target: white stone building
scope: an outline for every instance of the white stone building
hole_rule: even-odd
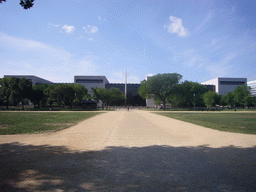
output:
[[[251,91],[249,92],[251,92],[251,96],[256,96],[256,80],[252,81],[250,81],[246,84],[251,87]]]
[[[236,87],[242,85],[247,85],[247,78],[230,78],[222,77],[218,77],[216,78],[202,83],[200,84],[207,85],[215,85],[216,91],[216,93],[224,95],[228,93],[229,92],[233,92]]]
[[[36,85],[37,83],[42,84],[46,84],[44,83],[49,84],[53,84],[53,82],[47,80],[33,75],[4,75],[4,78],[14,77],[19,78],[23,78],[27,79],[32,82],[32,86]]]

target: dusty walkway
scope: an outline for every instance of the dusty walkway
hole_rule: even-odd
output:
[[[71,128],[55,133],[50,133],[38,135],[22,135],[0,136],[0,180],[1,186],[0,191],[20,190],[29,191],[169,191],[252,191],[256,190],[255,180],[256,176],[256,136],[241,134],[221,132],[161,116],[145,111],[134,110],[129,112],[125,111],[117,111],[105,113],[87,120]]]

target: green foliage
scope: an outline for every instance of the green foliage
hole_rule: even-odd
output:
[[[0,82],[1,86],[0,92],[3,100],[4,102],[4,104],[5,102],[8,110],[10,98],[12,92],[10,82],[10,78],[2,78]]]
[[[20,0],[20,5],[25,9],[30,9],[34,4],[33,5],[34,0]],[[6,2],[6,0],[0,0],[0,3],[4,2],[2,1]]]
[[[35,84],[37,85],[33,86],[33,91],[31,101],[35,104],[33,105],[37,104],[38,105],[38,109],[40,109],[40,101],[41,101],[46,97],[44,92],[45,86],[42,84]]]
[[[237,87],[236,87],[234,91],[234,98],[236,105],[240,106],[245,107],[249,100],[248,99],[250,96],[250,90],[248,86],[246,85],[242,85]]]
[[[233,107],[235,105],[234,94],[233,92],[228,92],[223,98],[225,102],[229,107]]]
[[[65,93],[64,87],[63,89],[64,84],[56,84],[55,86],[54,84],[54,89],[52,93],[53,99],[57,102],[59,107],[61,107],[64,103],[65,94],[64,91]]]
[[[189,81],[185,81],[181,84],[177,84],[174,88],[174,94],[171,95],[171,97],[170,102],[171,100],[174,105],[185,107],[189,107],[194,105],[194,101],[197,106],[202,106],[204,105],[203,98],[203,94],[208,91],[207,87],[196,82]]]
[[[51,108],[54,101],[54,85],[52,84],[44,84],[45,86],[44,93],[46,96],[47,100],[47,104],[51,105],[50,106],[50,108]]]
[[[203,98],[204,101],[206,106],[209,107],[213,107],[216,103],[216,99],[217,101],[218,97],[217,93],[211,91],[207,91],[209,92],[204,93]]]
[[[110,88],[109,90],[102,88],[97,88],[91,87],[91,88],[93,92],[93,99],[98,102],[101,100],[102,102],[108,106],[110,104],[118,100],[124,99],[124,96],[118,88]]]
[[[146,80],[142,80],[144,81],[141,81],[140,86],[138,90],[138,93],[141,98],[146,99],[147,97],[146,87],[147,83],[146,85],[147,81]]]
[[[83,100],[88,98],[89,96],[88,91],[83,85],[79,84],[75,84],[74,86],[75,94],[75,100],[77,103],[81,103],[82,101]]]
[[[164,109],[165,109],[165,105],[168,97],[172,94],[174,94],[174,88],[176,84],[178,84],[182,77],[180,74],[174,73],[167,73],[165,74],[158,74],[150,78],[146,83],[146,93],[148,98],[154,98],[154,100],[163,102]]]
[[[63,84],[63,87],[61,87],[65,90],[63,91],[64,93],[64,103],[65,105],[69,105],[71,110],[72,104],[76,96],[75,93],[74,85],[72,84]]]

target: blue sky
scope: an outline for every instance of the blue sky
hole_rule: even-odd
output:
[[[178,73],[182,75],[184,80],[194,81],[200,83],[218,77],[245,77],[250,81],[256,79],[256,11],[256,0],[166,0],[87,0],[35,0],[34,5],[31,9],[25,10],[19,5],[19,0],[8,0],[0,5],[0,77],[7,75],[35,75],[54,82],[74,82],[74,75],[105,75],[111,83],[124,83],[124,75],[127,67],[129,83],[138,83],[148,75],[154,75],[160,73]]]

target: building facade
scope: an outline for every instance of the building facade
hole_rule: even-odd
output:
[[[42,84],[53,84],[53,82],[47,80],[33,75],[4,75],[4,78],[14,77],[17,78],[23,78],[27,79],[32,82],[32,86],[36,85],[37,83]]]
[[[228,93],[229,92],[233,92],[236,87],[243,85],[247,85],[247,78],[231,78],[219,77],[202,83],[200,84],[207,85],[214,85],[216,90],[216,93],[224,95]]]
[[[97,88],[96,87],[100,88],[104,88],[105,90],[105,85],[109,83],[109,82],[105,76],[74,76],[74,84],[81,84],[89,91],[87,92],[91,94],[92,97],[93,93],[91,89],[91,87]]]
[[[250,89],[251,95],[251,96],[256,97],[256,80],[252,81],[250,81],[246,84],[249,86],[250,86],[251,90]]]

